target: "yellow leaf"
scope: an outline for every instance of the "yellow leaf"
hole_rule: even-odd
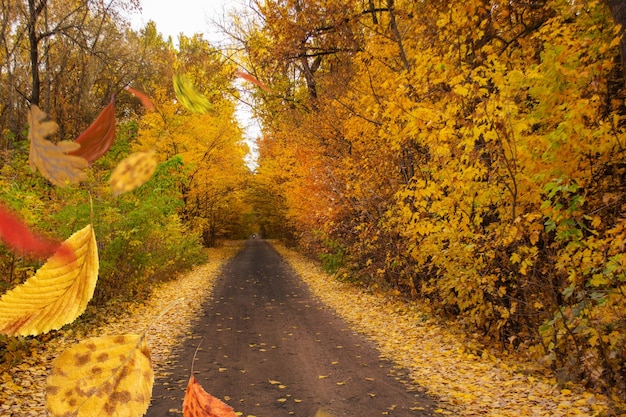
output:
[[[154,379],[149,350],[143,336],[139,335],[122,335],[90,338],[65,351],[54,361],[51,373],[47,380],[47,408],[51,417],[70,416],[81,417],[104,416],[131,417],[143,415],[148,407],[151,396]]]
[[[206,113],[212,110],[213,106],[208,99],[197,91],[187,76],[183,75],[175,75],[173,79],[174,89],[178,101],[189,110],[194,113]]]
[[[95,236],[91,224],[78,231],[65,241],[59,250],[38,270],[36,274],[21,285],[5,293],[0,299],[0,333],[15,336],[35,335],[57,329],[73,321],[83,312],[93,295],[98,275],[99,262]],[[69,249],[71,254],[63,253]]]
[[[59,126],[53,121],[46,121],[47,115],[37,105],[32,105],[28,115],[29,130],[28,137],[30,141],[29,164],[32,172],[36,172],[37,167],[44,177],[57,186],[62,186],[68,183],[76,183],[87,178],[84,169],[88,168],[88,162],[84,157],[68,155],[67,153],[80,149],[81,144],[71,141],[61,141],[56,144],[44,138],[56,132]]]
[[[150,179],[156,168],[157,163],[153,151],[141,152],[134,153],[119,163],[112,173],[109,181],[114,197],[121,194],[135,189],[142,185]]]

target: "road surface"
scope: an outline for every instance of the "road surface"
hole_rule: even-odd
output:
[[[313,417],[321,408],[331,416],[395,416],[432,416],[436,404],[418,389],[401,383],[403,372],[387,361],[381,360],[373,344],[350,329],[348,325],[309,293],[306,286],[267,241],[252,239],[224,268],[218,280],[212,298],[205,302],[201,319],[195,324],[190,338],[181,344],[168,368],[157,375],[151,405],[146,415],[150,417],[182,416],[182,403],[194,355],[199,344],[193,371],[198,381],[206,391],[226,402],[243,416],[266,417]]]

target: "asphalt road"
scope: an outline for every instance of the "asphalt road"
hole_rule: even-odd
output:
[[[180,416],[186,386],[190,375],[194,354],[199,346],[193,368],[196,378],[205,390],[230,405],[243,416],[266,417],[300,416],[313,417],[321,408],[331,416],[432,416],[435,404],[417,388],[399,382],[403,377],[403,371],[387,361],[381,360],[373,344],[349,328],[347,324],[311,295],[306,286],[269,243],[262,240],[249,240],[243,249],[224,267],[211,299],[206,300],[201,318],[194,326],[191,336],[176,351],[169,368],[157,375],[151,405],[146,415],[150,417]]]

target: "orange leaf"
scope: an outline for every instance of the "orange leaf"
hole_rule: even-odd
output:
[[[81,144],[80,148],[68,153],[71,155],[81,156],[91,164],[107,152],[111,146],[115,138],[115,126],[116,122],[115,117],[114,97],[112,97],[110,102],[103,110],[92,124],[84,131],[83,131],[74,142]]]
[[[249,81],[258,86],[262,89],[268,92],[272,91],[265,85],[265,84],[261,82],[256,78],[249,74],[239,70],[235,70],[235,75],[239,77]]]
[[[146,94],[142,92],[128,86],[124,88],[130,93],[139,99],[146,109],[150,111],[154,110],[154,106],[151,100]]]
[[[183,408],[183,413],[184,417],[236,417],[233,408],[209,394],[202,388],[193,375],[192,374],[189,381],[184,399]]]

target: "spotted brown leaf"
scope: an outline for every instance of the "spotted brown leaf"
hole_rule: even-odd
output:
[[[148,407],[152,392],[154,377],[149,350],[143,335],[125,335],[97,337],[87,339],[61,353],[52,364],[52,370],[47,380],[46,393],[46,406],[51,417],[73,416],[78,417],[108,416],[125,417],[136,417],[144,415]]]
[[[146,152],[137,152],[131,155],[119,163],[112,173],[109,180],[114,197],[132,190],[142,185],[150,179],[156,168],[157,162],[152,151]]]

